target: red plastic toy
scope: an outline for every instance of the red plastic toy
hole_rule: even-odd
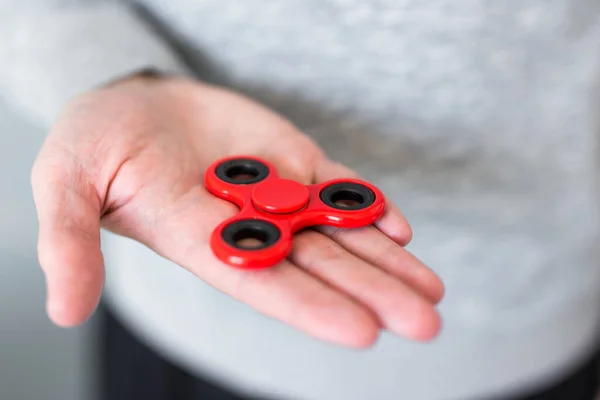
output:
[[[371,224],[381,217],[385,208],[385,199],[380,190],[366,182],[354,179],[337,179],[317,184],[305,185],[295,181],[281,178],[273,165],[256,157],[248,156],[237,156],[218,160],[207,169],[205,176],[205,187],[214,195],[237,205],[241,209],[237,215],[221,223],[214,231],[211,238],[211,247],[216,256],[225,263],[242,269],[257,269],[270,267],[285,259],[291,250],[293,233],[306,227],[318,225],[327,225],[345,228],[357,228]]]

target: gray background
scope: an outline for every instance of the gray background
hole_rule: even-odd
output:
[[[1,187],[0,208],[0,400],[90,400],[90,362],[88,342],[93,321],[78,329],[62,329],[54,327],[46,317],[44,309],[45,290],[43,276],[38,267],[36,256],[36,237],[37,221],[31,193],[29,176],[32,163],[45,135],[11,111],[0,97],[0,183]]]

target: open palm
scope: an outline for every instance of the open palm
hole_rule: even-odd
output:
[[[435,306],[443,296],[443,286],[438,277],[403,248],[411,238],[411,228],[397,209],[389,203],[383,217],[373,226],[349,230],[321,227],[296,234],[291,257],[273,268],[256,271],[238,270],[222,263],[213,254],[209,246],[211,232],[221,222],[238,212],[235,206],[210,194],[203,186],[203,173],[214,160],[230,155],[251,154],[275,164],[282,177],[310,183],[341,177],[356,177],[352,171],[328,159],[314,143],[283,118],[240,95],[185,79],[137,77],[85,94],[67,105],[49,135],[33,167],[32,184],[39,220],[39,257],[48,284],[48,314],[58,325],[71,326],[83,322],[93,311],[99,300],[104,280],[103,258],[100,249],[100,227],[134,239],[188,270],[212,286],[265,314],[291,325],[321,339],[349,346],[361,347],[372,344],[382,327],[413,340],[429,340],[438,333],[440,322]]]

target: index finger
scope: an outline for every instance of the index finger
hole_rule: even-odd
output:
[[[374,223],[375,227],[388,237],[400,245],[405,246],[409,244],[412,238],[412,230],[407,220],[397,207],[390,201],[386,199],[386,209],[382,217]],[[321,182],[338,178],[349,178],[362,179],[356,172],[342,164],[326,159],[324,159],[317,168],[315,174],[314,178],[316,182]]]

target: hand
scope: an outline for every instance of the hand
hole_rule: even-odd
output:
[[[319,227],[296,235],[291,257],[274,268],[260,271],[241,271],[223,264],[214,257],[208,244],[211,231],[221,221],[237,213],[235,206],[209,194],[203,186],[203,173],[211,162],[228,155],[250,154],[262,157],[275,164],[283,177],[308,183],[355,175],[351,170],[328,159],[314,143],[283,118],[238,94],[189,80],[139,76],[86,94],[67,105],[52,129],[33,167],[32,186],[39,219],[39,259],[47,281],[47,313],[58,326],[72,326],[84,322],[97,307],[104,280],[104,268],[100,245],[100,227],[143,243],[160,255],[187,269],[208,284],[259,311],[321,339],[347,346],[362,347],[372,345],[382,327],[412,340],[429,340],[437,334],[441,323],[435,307],[443,295],[443,286],[437,276],[403,248],[411,238],[411,228],[398,210],[390,203],[383,218],[374,225],[353,231]]]

